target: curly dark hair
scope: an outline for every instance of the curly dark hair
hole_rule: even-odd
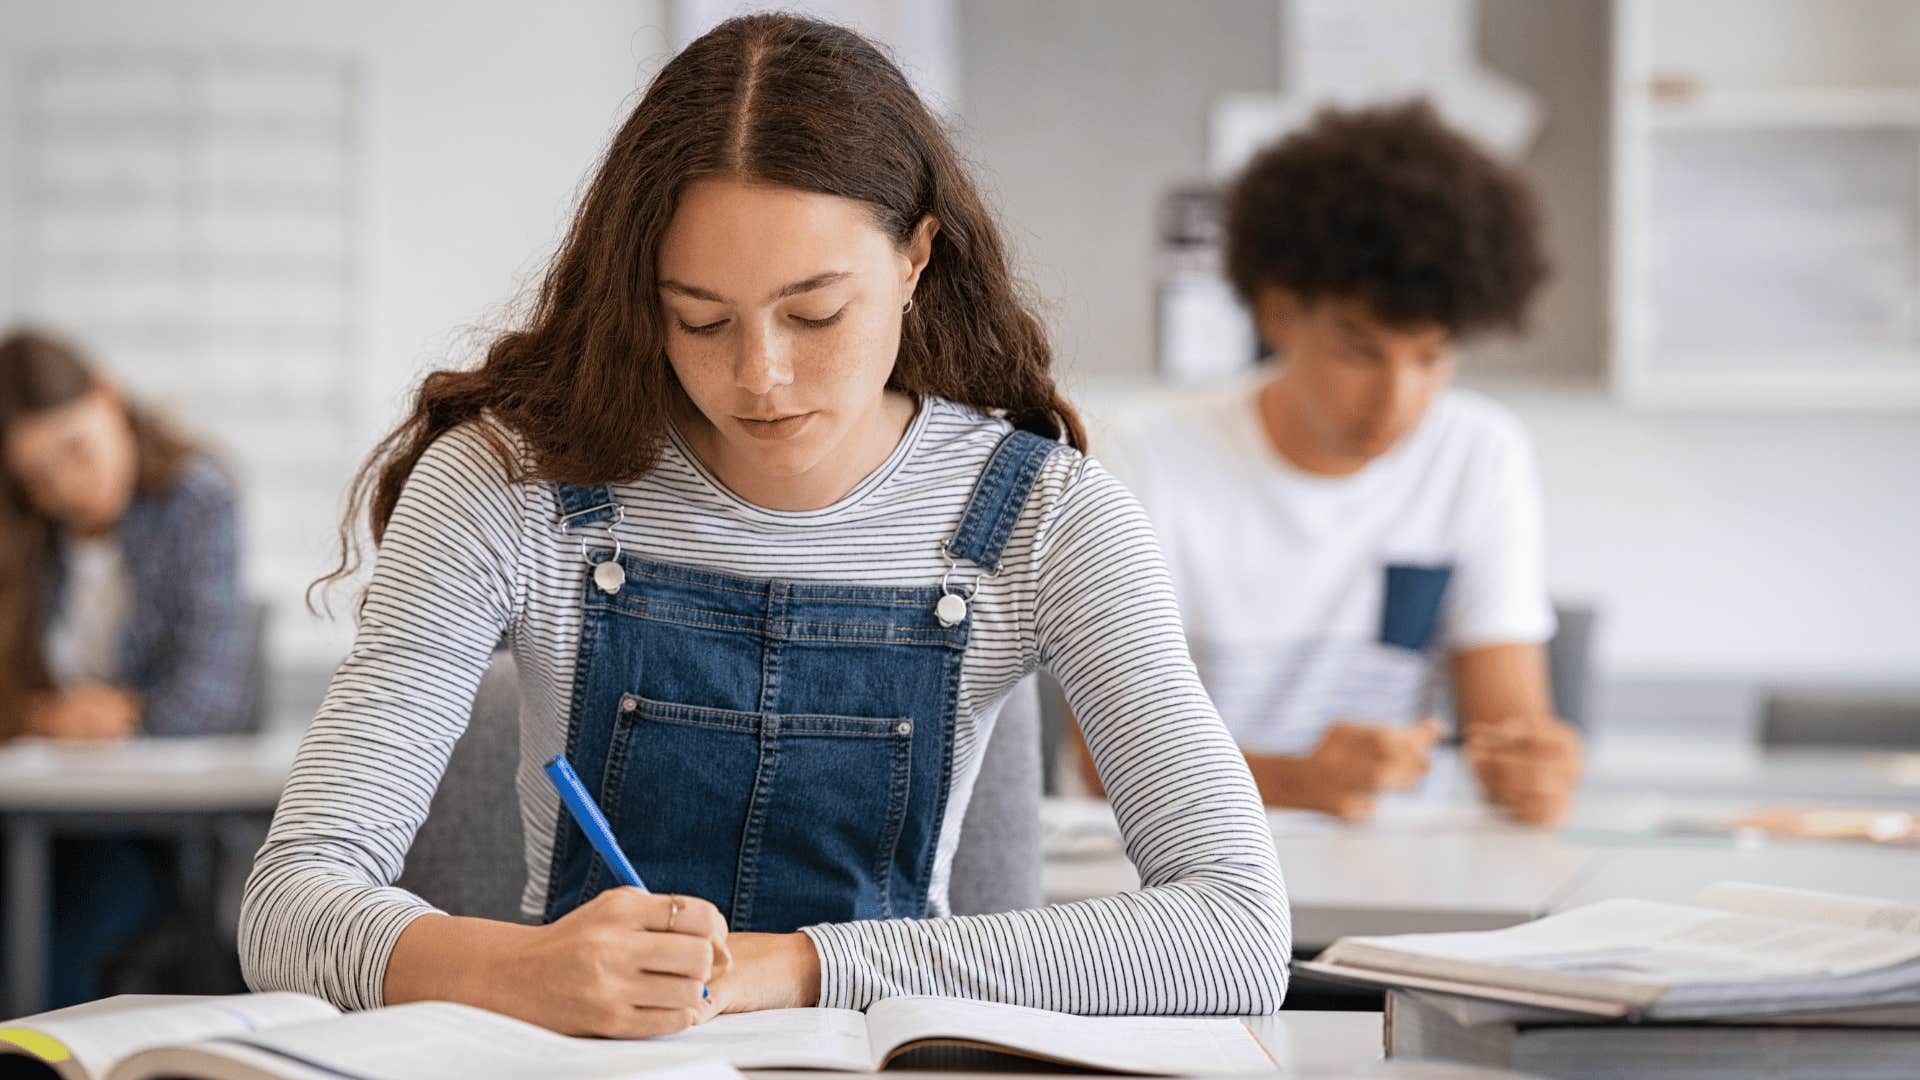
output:
[[[1238,292],[1251,304],[1263,287],[1282,286],[1309,300],[1330,296],[1359,298],[1380,319],[1393,327],[1439,324],[1455,337],[1498,328],[1521,329],[1531,299],[1550,271],[1541,249],[1541,221],[1535,198],[1522,178],[1443,123],[1425,101],[1385,107],[1321,111],[1309,127],[1259,152],[1232,186],[1226,203],[1227,269]]]

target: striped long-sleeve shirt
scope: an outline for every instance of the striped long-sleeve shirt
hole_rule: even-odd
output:
[[[1291,938],[1284,889],[1265,816],[1246,767],[1189,661],[1172,590],[1149,523],[1127,490],[1096,464],[1064,451],[1050,457],[1011,535],[998,576],[979,578],[959,688],[950,798],[935,860],[931,917],[807,927],[822,964],[821,1004],[856,1009],[893,994],[951,994],[1081,1013],[1258,1013],[1277,1009],[1285,990]],[[563,748],[582,620],[581,537],[557,529],[553,488],[516,479],[471,427],[439,438],[416,465],[387,526],[353,646],[304,742],[245,894],[240,957],[252,987],[312,992],[351,1009],[380,1005],[387,955],[408,922],[434,908],[392,885],[466,719],[493,646],[505,635],[524,683],[518,792],[527,842],[525,912],[543,910],[558,805],[538,766]],[[719,483],[676,436],[648,475],[612,489],[626,514],[611,527],[624,550],[652,560],[781,580],[912,586],[937,584],[947,569],[942,550],[1007,423],[940,399],[927,398],[890,459],[841,500],[820,510],[781,512],[746,503]],[[961,822],[999,705],[1020,677],[1042,664],[1059,678],[1082,725],[1144,887],[1136,892],[1024,912],[946,917],[946,886]]]

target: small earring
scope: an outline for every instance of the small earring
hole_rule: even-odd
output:
[[[911,296],[903,307],[903,314],[910,313],[914,306],[914,300]]]

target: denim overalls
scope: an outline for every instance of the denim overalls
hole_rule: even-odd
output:
[[[947,625],[935,610],[945,595],[948,616],[959,610],[952,580],[924,587],[879,587],[766,580],[647,561],[595,542],[608,533],[586,527],[619,517],[609,488],[558,485],[559,528],[582,535],[584,612],[565,749],[649,889],[707,898],[735,930],[785,932],[816,923],[924,915],[949,790],[958,691],[970,620]],[[1062,444],[1018,430],[1003,438],[985,467],[946,550],[950,565],[969,560],[984,574],[997,573],[1005,544],[1044,462]],[[545,918],[554,920],[615,882],[564,813],[556,824]]]

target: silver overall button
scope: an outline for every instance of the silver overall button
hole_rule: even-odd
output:
[[[619,708],[622,713],[632,713],[638,710],[638,701],[633,697],[629,695],[622,698]]]
[[[896,725],[896,732],[903,736],[910,735],[912,731],[912,723],[903,721]]]
[[[941,596],[936,606],[936,615],[941,624],[946,627],[956,626],[967,618],[968,605],[965,599],[958,594],[948,593]]]
[[[623,566],[614,558],[595,564],[593,576],[596,585],[603,593],[612,594],[619,592],[627,579]]]

